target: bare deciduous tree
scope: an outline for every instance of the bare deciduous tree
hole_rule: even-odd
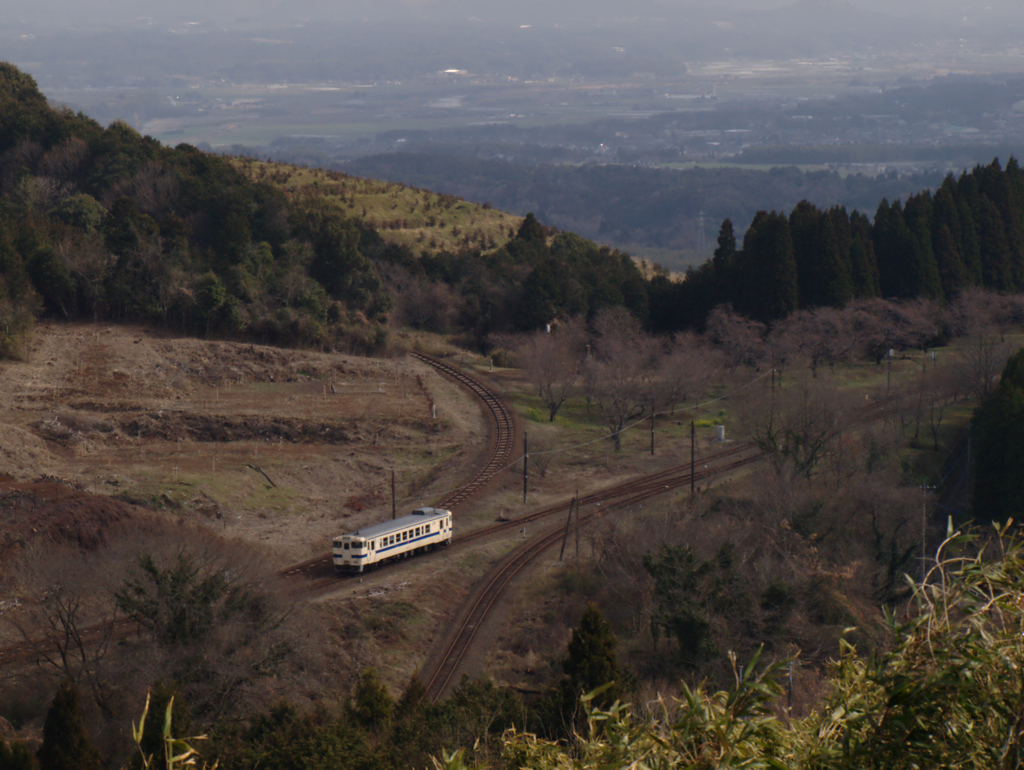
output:
[[[117,182],[103,197],[104,204],[109,208],[121,197],[129,197],[135,200],[139,210],[159,219],[168,212],[170,206],[177,196],[178,184],[173,175],[165,171],[160,163],[150,162],[141,166],[132,177]]]
[[[657,347],[643,332],[638,321],[624,308],[610,308],[599,313],[594,322],[595,339],[591,357],[587,364],[586,388],[588,396],[596,406],[617,450],[621,450],[621,432],[632,422],[645,414],[649,405],[650,379],[654,376],[657,357]]]
[[[103,246],[102,238],[98,233],[89,237],[73,239],[69,238],[61,239],[54,244],[55,253],[75,279],[95,319],[99,317],[102,310],[103,286],[117,259]]]
[[[76,137],[69,137],[46,152],[39,165],[39,171],[41,175],[54,177],[63,180],[71,180],[79,170],[88,157],[88,145],[83,139]]]
[[[753,398],[747,404],[749,429],[752,441],[767,455],[773,459],[776,469],[780,472],[790,469],[797,475],[809,479],[820,461],[824,459],[841,430],[840,421],[847,407],[830,385],[819,381],[802,380],[770,395],[771,403],[766,404]]]
[[[822,307],[797,312],[776,326],[769,336],[769,340],[780,338],[778,346],[787,358],[791,356],[802,359],[809,364],[813,377],[817,378],[819,366],[825,365],[832,367],[851,358],[857,349],[860,339],[851,314],[842,310],[830,307]]]
[[[715,348],[708,345],[699,337],[691,333],[676,335],[671,345],[660,357],[657,375],[653,381],[657,384],[652,400],[658,408],[671,407],[681,403],[696,404],[700,402],[702,395],[719,376],[723,365],[721,353]]]
[[[880,362],[889,350],[923,349],[938,333],[939,313],[934,304],[925,299],[897,302],[879,299],[868,299],[854,302],[847,306],[847,312],[852,314],[851,324],[853,329],[864,345],[866,352]]]
[[[102,591],[104,583],[104,566],[95,559],[86,558],[74,548],[47,543],[35,545],[21,556],[11,574],[18,575],[17,583],[8,586],[8,594],[18,597],[18,607],[8,615],[11,624],[22,641],[32,649],[37,661],[59,679],[65,679],[87,687],[98,707],[108,716],[114,711],[104,666],[113,638],[114,605]]]
[[[568,398],[582,374],[585,361],[586,334],[583,324],[578,318],[558,325],[550,333],[538,332],[527,339],[518,352],[521,357],[521,363],[549,413],[549,422],[553,422],[559,410]]]
[[[998,330],[992,327],[976,326],[968,333],[959,350],[959,368],[961,381],[966,390],[979,400],[989,395],[996,387],[998,378],[1014,348],[999,336]]]
[[[766,351],[763,342],[765,328],[763,324],[749,319],[737,313],[727,304],[715,308],[708,316],[706,327],[706,338],[722,352],[728,365],[732,367],[746,366],[758,369],[763,363]]]

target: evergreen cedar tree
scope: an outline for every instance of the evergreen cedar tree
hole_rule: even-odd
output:
[[[724,220],[713,258],[689,271],[683,283],[656,278],[649,283],[650,327],[663,331],[702,327],[713,306],[728,303],[747,317],[769,322],[797,309],[842,305],[852,298],[951,299],[961,289],[977,286],[999,291],[1024,291],[1024,172],[1013,157],[1003,169],[997,160],[956,177],[949,175],[934,194],[927,191],[909,197],[905,203],[883,200],[875,211],[873,224],[864,214],[837,206],[824,211],[804,200],[787,216],[774,212],[758,212],[743,239],[743,248],[737,250],[733,222]]]
[[[573,629],[563,666],[566,695],[570,698],[574,708],[581,696],[591,692],[604,685],[611,685],[594,699],[592,704],[600,708],[606,708],[619,699],[622,689],[622,673],[615,653],[616,639],[595,604],[589,604],[577,627]]]
[[[356,686],[353,699],[349,712],[354,721],[365,728],[380,729],[387,725],[390,720],[395,709],[395,703],[386,687],[379,679],[374,669],[367,669],[362,674]]]
[[[101,764],[98,750],[92,742],[85,728],[79,702],[78,688],[69,680],[65,680],[61,685],[46,715],[43,730],[43,741],[37,755],[40,770],[100,770]]]
[[[973,505],[975,517],[1004,522],[1011,518],[1018,522],[1024,520],[1024,348],[1007,361],[998,388],[977,408],[974,419],[975,447],[973,482]]]

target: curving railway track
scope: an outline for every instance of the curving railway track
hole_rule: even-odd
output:
[[[508,584],[530,564],[562,538],[565,528],[561,525],[549,529],[518,548],[495,566],[481,581],[464,608],[453,631],[447,637],[442,652],[434,664],[423,676],[427,698],[436,702],[447,690],[485,620]],[[591,506],[591,510],[579,516],[580,525],[591,521],[604,512],[626,507],[657,495],[740,468],[761,458],[762,454],[753,444],[743,443],[702,459],[700,469],[691,472],[689,463],[665,470],[584,496],[579,499],[580,506]],[[482,529],[460,538],[457,544],[484,537],[497,531],[567,511],[572,501],[566,501],[520,518]]]
[[[563,537],[564,526],[557,526],[547,530],[516,549],[495,566],[480,582],[463,609],[436,662],[423,674],[427,698],[435,702],[446,692],[484,622],[509,583],[531,563]],[[763,453],[753,444],[746,441],[702,459],[699,468],[692,471],[689,462],[580,497],[578,502],[581,507],[591,507],[590,511],[579,516],[579,524],[591,521],[602,513],[629,506],[659,494],[693,483],[701,482],[751,463],[763,457]],[[458,538],[457,546],[492,535],[502,530],[541,520],[569,510],[572,501],[563,502],[511,520],[480,529]],[[856,421],[867,421],[891,413],[898,401],[898,396],[888,396],[860,409]]]
[[[472,392],[484,405],[493,420],[489,454],[483,466],[471,481],[440,499],[435,506],[453,510],[479,492],[502,470],[507,467],[511,459],[517,436],[516,423],[511,409],[495,394],[482,383],[461,370],[442,361],[414,351],[411,356],[426,363]]]
[[[0,648],[0,668],[7,666],[30,663],[38,660],[56,657],[84,658],[84,651],[88,648],[96,647],[141,634],[142,630],[136,621],[124,616],[113,620],[75,629],[69,629],[67,633],[55,632],[42,638],[28,640],[5,646]]]
[[[470,481],[436,501],[434,506],[453,510],[486,489],[487,485],[509,464],[517,437],[517,424],[513,412],[502,399],[481,382],[459,369],[445,362],[418,352],[413,352],[409,355],[435,368],[444,375],[462,385],[481,401],[491,417],[489,448],[486,459]],[[304,576],[316,580],[316,584],[308,587],[312,592],[334,581],[333,556],[329,553],[283,569],[279,574],[284,577]]]
[[[485,489],[487,485],[510,461],[517,434],[514,414],[501,398],[479,381],[457,368],[435,358],[414,352],[409,355],[432,366],[446,376],[467,388],[482,402],[491,418],[489,449],[484,462],[470,481],[437,501],[436,506],[452,509],[464,503]],[[300,587],[297,594],[310,594],[337,583],[331,553],[289,567],[279,572],[282,577],[304,576],[313,579]],[[0,667],[29,662],[60,651],[62,645],[70,641],[53,638],[42,638],[0,647]],[[123,617],[79,629],[75,644],[83,648],[138,634],[141,630],[134,621]]]

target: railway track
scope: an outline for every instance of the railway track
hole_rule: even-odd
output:
[[[482,383],[460,369],[442,361],[414,351],[411,356],[428,364],[466,388],[476,396],[484,405],[492,418],[494,428],[491,433],[490,450],[487,460],[481,469],[471,481],[445,496],[436,503],[436,507],[454,510],[477,493],[502,470],[506,468],[511,460],[517,432],[512,410],[496,395]]]
[[[487,458],[478,472],[469,482],[439,499],[434,506],[454,510],[480,492],[509,464],[516,441],[516,424],[513,411],[483,383],[450,364],[418,352],[413,352],[409,355],[431,366],[469,390],[483,403],[492,420]],[[278,574],[283,577],[306,577],[316,581],[302,589],[315,592],[334,580],[333,555],[328,553],[284,569]]]
[[[544,552],[564,537],[565,527],[560,525],[551,528],[518,548],[506,557],[482,580],[466,605],[454,630],[448,637],[438,661],[424,678],[427,697],[434,703],[447,691],[483,623],[509,583]],[[760,459],[763,455],[751,443],[737,445],[704,459],[699,470],[690,471],[690,464],[678,466],[579,498],[580,506],[591,506],[591,510],[579,516],[579,524],[590,522],[602,513],[632,505],[659,494],[736,469]],[[459,539],[459,544],[491,534],[498,530],[569,510],[570,500],[513,521],[483,529]]]
[[[614,504],[635,498],[641,499],[691,483],[690,463],[685,463],[580,496],[578,501],[581,506],[596,506]],[[568,512],[572,500],[565,500],[521,516],[487,526],[461,536],[452,542],[459,545],[490,536],[507,529],[520,527],[525,524],[534,523],[556,514]],[[759,450],[750,443],[742,443],[701,459],[693,479],[695,483],[710,478],[719,472],[716,468],[727,459],[739,454],[756,451],[760,457]]]
[[[435,702],[445,694],[481,627],[508,584],[545,551],[559,542],[564,536],[565,527],[560,525],[549,529],[518,548],[495,566],[481,581],[464,608],[454,631],[449,635],[439,660],[424,676],[427,698]],[[580,497],[578,502],[581,507],[591,507],[590,511],[579,516],[579,524],[591,521],[604,512],[627,507],[659,494],[702,481],[761,459],[764,455],[753,443],[745,442],[701,459],[699,467],[692,470],[689,462]],[[458,538],[458,545],[495,534],[504,529],[542,520],[557,513],[566,513],[572,501],[563,502],[532,512],[528,515],[480,529]],[[900,396],[888,396],[859,410],[858,422],[880,417],[892,411]]]
[[[62,648],[73,658],[84,653],[85,649],[114,642],[138,635],[142,632],[138,623],[130,618],[122,617],[113,620],[77,629],[73,635],[54,634],[38,639],[28,640],[0,647],[0,668],[27,663],[60,655]]]
[[[484,384],[457,368],[437,359],[418,353],[410,353],[413,357],[428,364],[468,389],[483,403],[492,420],[487,458],[476,475],[467,483],[439,500],[435,506],[452,509],[466,502],[483,489],[510,462],[516,439],[516,424],[512,410]],[[336,583],[332,555],[327,554],[287,568],[279,572],[280,577],[306,576],[314,579],[297,590],[296,594],[310,594]],[[59,652],[60,640],[42,638],[0,647],[0,667],[26,663]],[[79,630],[78,642],[86,647],[108,641],[122,639],[140,633],[138,625],[128,618],[121,617],[107,622],[94,624]]]
[[[514,550],[486,576],[463,611],[464,616],[427,681],[428,697],[436,701],[446,690],[488,613],[511,580],[562,536],[565,527],[557,525]],[[755,461],[763,456],[752,443],[742,443],[701,459],[699,469],[691,473],[690,462],[582,496],[578,504],[592,509],[579,517],[587,523],[603,512],[625,507],[688,484],[700,482]],[[454,366],[422,354],[412,353],[414,357],[430,365],[473,392],[484,405],[493,421],[487,459],[470,482],[440,499],[436,506],[454,509],[481,491],[511,461],[516,441],[516,426],[511,410],[482,383]],[[296,593],[311,594],[324,587],[337,585],[331,555],[327,554],[287,568],[279,573],[283,577],[304,576],[310,578]],[[563,502],[462,535],[452,542],[457,547],[568,511],[571,501]],[[0,647],[0,667],[30,662],[59,651],[60,640],[40,639]],[[141,633],[137,624],[126,617],[80,629],[82,645],[94,645],[125,638]],[[887,397],[860,409],[860,420],[877,419],[895,407],[900,396]]]

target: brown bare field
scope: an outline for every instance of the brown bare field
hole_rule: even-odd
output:
[[[178,337],[146,329],[96,324],[43,324],[37,329],[26,360],[0,364],[0,645],[48,634],[45,626],[33,627],[33,613],[49,601],[51,585],[69,586],[81,598],[76,622],[89,626],[112,616],[114,595],[142,552],[173,560],[175,552],[215,548],[234,570],[256,561],[269,588],[273,571],[329,552],[331,537],[392,516],[391,473],[395,473],[399,512],[429,503],[463,483],[487,447],[488,426],[477,402],[428,366],[405,356],[377,359]],[[375,664],[395,687],[401,687],[421,661],[448,612],[455,608],[473,564],[438,554],[381,571],[366,581],[350,577],[306,607],[289,596],[304,596],[301,585],[284,582],[274,589],[281,601],[295,605],[287,628],[305,674],[253,683],[237,707],[257,710],[284,696],[300,703],[345,698],[352,676]],[[145,643],[94,650],[83,670],[100,667],[129,705],[124,724],[152,681],[161,675],[159,660],[145,661]],[[29,715],[23,735],[30,737],[61,672],[41,661],[5,674],[0,707]],[[39,703],[24,701],[30,691],[39,693]]]
[[[484,441],[486,427],[475,404],[426,366],[405,358],[375,360],[246,344],[171,337],[132,327],[48,324],[39,328],[27,360],[0,366],[0,474],[9,478],[2,487],[9,491],[30,481],[65,481],[36,488],[45,496],[68,496],[72,489],[146,504],[179,519],[200,521],[230,536],[266,543],[282,565],[328,551],[330,536],[391,514],[390,472],[396,472],[399,497],[417,501],[459,482],[462,467]],[[33,521],[6,521],[3,538],[8,541]]]

